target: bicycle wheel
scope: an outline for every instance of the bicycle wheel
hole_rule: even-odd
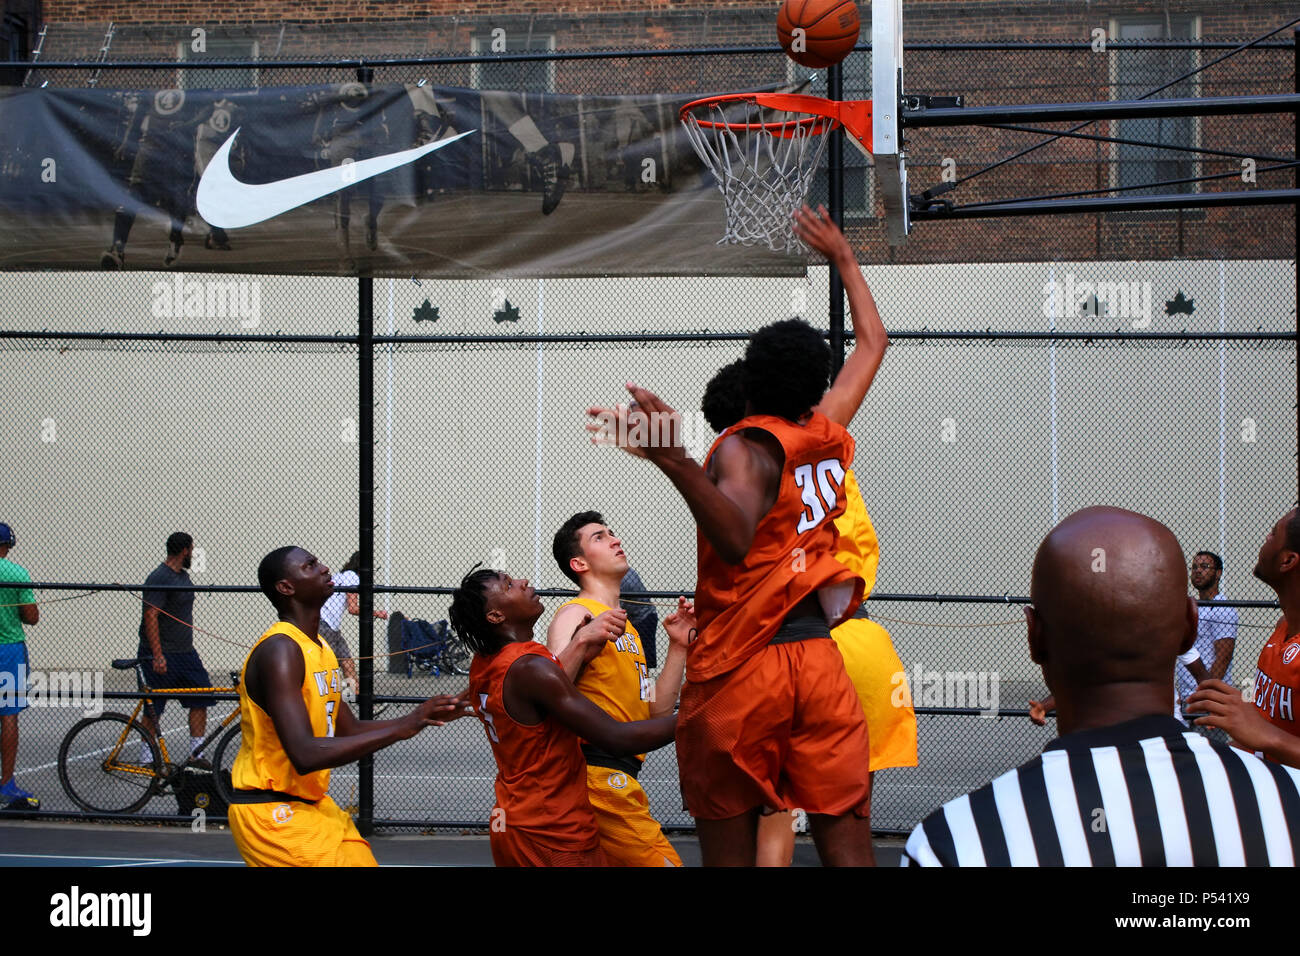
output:
[[[58,770],[60,781],[67,795],[82,809],[93,812],[132,813],[143,807],[154,793],[154,784],[161,776],[161,757],[156,741],[139,723],[122,714],[105,713],[98,717],[84,719],[74,725],[62,741],[58,756]]]
[[[472,657],[472,653],[466,645],[458,639],[451,639],[443,654],[443,662],[446,669],[452,674],[460,676],[468,675]]]
[[[216,790],[228,805],[232,797],[231,774],[234,762],[242,743],[241,724],[237,723],[225,732],[215,748],[212,763]]]

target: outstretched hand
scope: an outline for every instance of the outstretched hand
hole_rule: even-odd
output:
[[[694,635],[698,633],[698,623],[694,613],[694,607],[693,602],[683,596],[679,596],[676,610],[664,618],[663,625],[672,644],[685,648],[689,645]]]
[[[412,714],[418,724],[415,732],[426,726],[443,726],[450,722],[473,713],[469,698],[469,688],[457,695],[437,695],[421,703]]]
[[[594,444],[613,444],[635,456],[645,458],[662,467],[672,461],[687,458],[683,440],[681,415],[655,394],[629,382],[627,388],[635,400],[629,405],[620,404],[613,407],[589,407],[586,414],[597,420],[586,425]]]
[[[1043,702],[1034,700],[1029,701],[1029,718],[1031,722],[1038,726],[1046,726],[1046,720],[1047,710]]]
[[[797,237],[811,248],[820,253],[829,261],[838,266],[846,262],[856,264],[852,250],[847,240],[824,206],[820,205],[815,212],[806,204],[793,213],[793,228]]]

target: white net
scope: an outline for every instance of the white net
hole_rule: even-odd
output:
[[[792,229],[792,215],[806,200],[828,141],[831,124],[807,115],[760,108],[757,104],[743,100],[702,104],[682,118],[691,144],[714,176],[723,195],[726,215],[725,234],[719,241],[745,245],[764,244],[778,253],[806,252]]]

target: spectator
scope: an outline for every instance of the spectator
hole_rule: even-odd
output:
[[[18,714],[27,707],[26,681],[29,665],[23,625],[36,625],[39,621],[39,609],[30,586],[31,579],[25,568],[7,559],[9,552],[17,540],[9,524],[0,523],[0,583],[17,586],[0,589],[0,687],[12,690],[12,695],[0,692],[0,799],[7,805],[19,800],[33,800],[34,795],[18,787],[14,778],[18,740]]]
[[[1212,552],[1200,551],[1194,557],[1190,566],[1192,586],[1198,591],[1198,634],[1194,649],[1198,652],[1208,672],[1208,678],[1232,684],[1231,665],[1238,625],[1238,616],[1235,609],[1213,603],[1223,600],[1219,585],[1223,569],[1222,559]],[[1180,705],[1185,709],[1187,698],[1195,691],[1198,680],[1183,669],[1176,669],[1176,688]],[[1204,731],[1214,736],[1223,732],[1205,726]],[[1227,742],[1226,735],[1218,739],[1223,743]]]
[[[326,600],[320,611],[319,635],[330,645],[339,661],[345,677],[354,695],[357,688],[357,675],[356,662],[346,641],[341,634],[342,613],[345,607],[348,613],[356,616],[360,616],[360,602],[358,593],[337,591]],[[355,551],[341,569],[330,578],[335,588],[360,586],[359,570],[361,565],[361,551]],[[374,609],[373,617],[387,621],[388,612]]]
[[[150,686],[156,689],[210,687],[211,679],[193,645],[193,614],[194,592],[189,590],[160,590],[160,586],[192,585],[187,571],[191,565],[193,538],[185,532],[174,532],[166,541],[167,559],[146,578],[143,596],[144,603],[139,633],[138,657],[146,662],[145,676]],[[200,748],[206,734],[206,709],[216,704],[215,698],[178,698],[182,707],[187,710],[192,753]],[[166,698],[151,699],[141,719],[147,729],[156,735],[162,714],[168,702]],[[210,770],[204,759],[194,761],[194,766]]]
[[[1056,697],[1060,735],[1040,756],[936,810],[911,832],[902,864],[973,865],[1187,866],[1294,865],[1293,835],[1300,836],[1300,771],[1266,765],[1253,755],[1209,740],[1170,717],[1173,658],[1193,646],[1197,622],[1195,602],[1188,596],[1184,557],[1171,531],[1151,518],[1114,508],[1089,508],[1067,517],[1043,541],[1034,560],[1031,587],[1033,607],[1026,609],[1030,655]],[[1290,567],[1300,563],[1300,555],[1290,551]]]
[[[620,606],[627,614],[630,621],[639,634],[643,636],[642,645],[647,667],[652,671],[657,668],[657,646],[658,614],[656,608],[644,597],[620,600]],[[643,591],[647,590],[635,569],[629,567],[621,582],[620,593]]]
[[[1206,680],[1189,699],[1189,715],[1206,714],[1194,722],[1200,727],[1216,727],[1230,734],[1234,744],[1293,767],[1300,767],[1300,726],[1296,719],[1297,691],[1300,686],[1300,512],[1294,509],[1274,524],[1261,547],[1254,575],[1275,591],[1283,614],[1260,653],[1252,696],[1248,698],[1225,680]]]

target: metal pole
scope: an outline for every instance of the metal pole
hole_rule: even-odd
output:
[[[915,221],[927,221],[1128,211],[1195,208],[1202,209],[1226,207],[1293,204],[1300,200],[1300,189],[1238,189],[1225,192],[1187,193],[1060,200],[1037,200],[1011,201],[948,208],[938,205],[913,210],[910,217]]]
[[[832,379],[838,374],[844,362],[844,288],[842,279],[835,267],[830,266],[828,326],[831,355],[831,375]],[[844,136],[843,128],[837,126],[830,134],[828,153],[828,210],[833,220],[843,228],[844,216],[843,154]],[[842,63],[830,65],[827,72],[828,98],[839,101],[843,99]]]
[[[1296,311],[1295,315],[1296,327],[1296,404],[1297,428],[1297,472],[1298,500],[1300,500],[1300,200],[1294,205],[1294,260]],[[1300,27],[1297,27],[1294,33],[1295,90],[1300,94]],[[1296,151],[1300,151],[1300,109],[1294,115],[1294,139]],[[1295,175],[1295,187],[1300,190],[1300,168]]]
[[[1035,122],[1045,123],[1078,120],[1095,120],[1125,118],[1163,118],[1183,116],[1244,115],[1293,112],[1297,104],[1297,94],[1278,94],[1231,97],[1204,97],[1143,100],[1119,100],[1090,102],[903,110],[903,128],[968,127],[996,124]],[[1057,130],[1043,129],[1043,135],[1054,135]]]
[[[361,721],[373,720],[374,591],[374,372],[374,293],[372,276],[364,275],[358,278],[358,426],[359,460],[358,483],[360,569],[359,612],[359,679],[358,700]],[[364,837],[373,832],[374,807],[374,755],[367,755],[359,761],[358,801],[358,829]],[[373,71],[365,66],[357,69],[357,79],[365,84],[373,80]]]

